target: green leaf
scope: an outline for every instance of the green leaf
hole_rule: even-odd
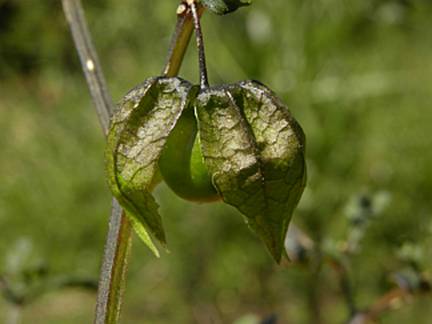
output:
[[[188,82],[178,78],[161,78],[150,78],[129,92],[120,103],[111,123],[106,151],[106,167],[111,191],[125,210],[136,232],[148,247],[158,256],[157,250],[150,237],[149,232],[162,244],[166,244],[165,235],[157,203],[151,194],[155,179],[158,175],[158,161],[170,133],[190,100],[190,90],[193,86]]]
[[[284,252],[284,240],[293,211],[299,201],[305,185],[306,175],[304,156],[304,135],[299,125],[293,118],[284,104],[266,87],[254,81],[246,81],[236,85],[209,89],[201,92],[196,101],[196,110],[204,159],[215,184],[225,202],[237,208],[244,216],[251,229],[262,239],[275,260],[279,263]]]
[[[140,219],[132,214],[128,216],[132,225],[132,227],[138,236],[144,243],[153,253],[155,256],[159,258],[160,256],[159,252],[157,248],[153,242],[144,224],[139,221],[139,220]]]
[[[223,15],[234,11],[241,7],[245,6],[250,5],[251,1],[231,0],[201,0],[201,1],[205,7],[206,7],[211,11],[219,15]]]

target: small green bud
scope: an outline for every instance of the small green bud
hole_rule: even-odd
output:
[[[250,5],[251,1],[233,0],[201,0],[201,1],[205,7],[209,9],[211,11],[219,15],[223,15],[234,11],[241,7]]]

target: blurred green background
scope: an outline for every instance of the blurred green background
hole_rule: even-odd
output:
[[[431,193],[432,189],[432,3],[427,0],[255,0],[253,5],[228,16],[221,17],[206,13],[203,19],[210,79],[215,84],[253,78],[265,83],[287,102],[291,111],[304,128],[307,138],[308,186],[294,217],[294,223],[316,243],[306,253],[305,262],[284,267],[276,266],[261,243],[249,232],[238,212],[221,204],[197,205],[180,200],[161,184],[156,191],[168,238],[170,252],[157,259],[138,241],[134,241],[122,323],[221,323],[256,324],[261,319],[275,315],[280,323],[344,323],[350,316],[337,274],[325,260],[329,254],[346,263],[352,297],[358,309],[365,309],[396,286],[399,277],[414,286],[420,276],[428,279],[432,257]],[[60,1],[0,0],[0,284],[4,298],[0,300],[0,323],[91,323],[95,301],[94,283],[97,279],[110,210],[110,196],[104,177],[104,141],[61,8]],[[176,0],[84,1],[87,17],[114,101],[118,101],[128,90],[148,77],[160,74],[175,21]],[[430,296],[415,296],[379,317],[382,323],[430,323],[432,312]],[[196,51],[191,45],[180,74],[185,78],[198,82]],[[74,281],[86,282],[85,289],[65,286]],[[356,247],[348,256],[342,252],[353,242]]]

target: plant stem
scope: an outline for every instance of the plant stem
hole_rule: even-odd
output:
[[[177,10],[177,21],[175,29],[168,52],[167,60],[162,73],[164,76],[171,77],[178,75],[179,71],[191,37],[193,29],[192,18],[189,12],[187,7],[181,3]]]
[[[126,278],[127,274],[128,258],[131,248],[131,243],[132,233],[130,223],[121,207],[114,198],[113,203],[112,210],[104,252],[103,262],[100,273],[99,284],[94,323],[99,324],[118,323],[121,311],[123,293],[125,288]]]
[[[114,323],[118,321],[127,270],[127,257],[129,253],[131,245],[131,227],[124,213],[116,200],[112,200],[112,211],[109,222],[109,228],[105,245],[103,260],[101,268],[98,291],[95,316],[95,323],[99,324],[106,323]],[[68,22],[87,82],[91,96],[93,100],[102,129],[105,135],[108,133],[110,117],[114,110],[111,97],[108,92],[106,82],[87,25],[82,6],[80,0],[63,0],[62,2],[65,15]]]
[[[190,7],[186,6],[182,1],[179,6],[177,10],[177,22],[173,36],[171,42],[168,53],[168,58],[162,73],[164,76],[171,77],[178,75],[182,62],[190,41],[192,33],[194,29],[194,22],[193,13]],[[200,4],[196,9],[196,13],[197,17],[201,17],[204,9]]]
[[[190,6],[192,13],[194,23],[194,27],[196,36],[196,40],[198,51],[199,65],[200,81],[200,85],[201,89],[205,89],[209,87],[208,76],[206,62],[204,44],[201,26],[200,22],[200,18],[198,6],[195,0],[189,0],[187,1]]]
[[[99,285],[94,324],[111,324],[118,323],[119,319],[127,271],[127,262],[131,247],[131,226],[117,201],[113,198],[112,211],[109,223],[109,228],[104,251],[103,261],[100,274]],[[62,0],[63,9],[71,31],[87,82],[104,134],[108,133],[110,117],[114,110],[111,97],[108,92],[104,76],[89,32],[80,0]],[[193,28],[192,20],[189,10],[184,14],[179,11],[181,3],[178,10],[178,21],[171,45],[167,62],[163,73],[167,76],[176,76],[179,70],[185,53],[188,46]]]
[[[114,109],[111,97],[107,89],[106,83],[99,61],[98,56],[96,52],[88,29],[80,0],[62,0],[64,13],[68,22],[81,63],[87,82],[97,113],[101,126],[105,134],[108,132],[110,117]]]

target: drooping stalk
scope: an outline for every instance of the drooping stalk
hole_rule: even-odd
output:
[[[127,262],[131,246],[131,226],[117,201],[113,198],[113,205],[111,214],[101,270],[94,324],[111,324],[118,323],[127,273]],[[107,134],[109,126],[109,119],[114,109],[99,62],[88,28],[80,0],[62,0],[63,8],[67,21],[69,25],[95,107],[104,133]],[[167,62],[163,72],[165,76],[176,76],[179,70],[193,30],[191,11],[187,9],[185,13],[181,12],[180,7],[185,5],[181,3],[178,10],[177,25],[171,45]]]
[[[201,89],[205,89],[209,87],[207,68],[206,63],[204,43],[200,21],[200,18],[198,6],[195,0],[188,0],[187,2],[191,9],[193,19],[196,38],[196,42],[198,51],[199,66],[200,80],[200,85]]]

